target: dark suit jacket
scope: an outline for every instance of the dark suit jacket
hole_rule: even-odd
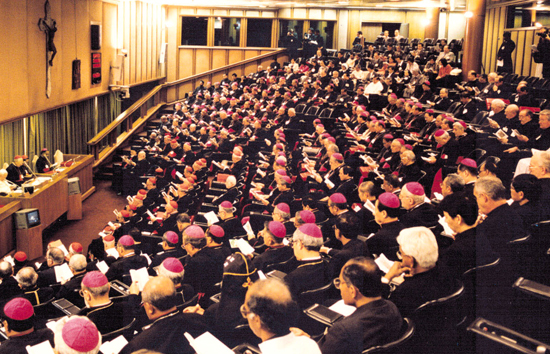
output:
[[[398,221],[394,222],[381,225],[381,229],[377,233],[367,240],[367,244],[369,252],[373,255],[377,255],[378,256],[383,253],[388,259],[396,261],[397,259],[396,251],[397,253],[399,246],[396,239],[402,229],[405,228],[401,222]]]
[[[391,301],[380,299],[357,308],[355,312],[349,316],[340,320],[333,325],[319,343],[320,348],[323,354],[338,354],[342,353],[351,354],[360,354],[364,350],[371,347],[386,344],[398,338],[402,323],[402,318],[397,308]]]

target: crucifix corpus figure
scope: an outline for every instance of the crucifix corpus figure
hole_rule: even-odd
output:
[[[49,59],[48,64],[53,67],[53,60],[57,52],[54,42],[54,37],[57,30],[57,26],[55,20],[51,18],[51,9],[50,5],[49,0],[46,0],[44,7],[45,11],[45,17],[39,19],[38,25],[40,30],[46,34],[46,45],[47,55]]]

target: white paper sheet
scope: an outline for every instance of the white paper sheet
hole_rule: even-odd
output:
[[[239,249],[244,255],[248,255],[253,253],[254,252],[254,248],[244,239],[241,238],[236,241],[236,244]]]
[[[209,332],[205,332],[200,336],[194,339],[187,331],[184,335],[188,340],[190,344],[196,352],[198,354],[235,354],[232,350],[215,337]]]
[[[105,261],[101,261],[96,264],[97,268],[104,274],[109,270],[109,267]]]
[[[144,290],[143,289],[145,285],[148,281],[149,279],[149,275],[146,268],[144,266],[143,268],[137,269],[138,270],[132,269],[130,270],[130,274],[132,282],[137,282],[138,287],[140,292]]]
[[[204,214],[204,218],[206,219],[209,226],[219,222],[219,219],[214,211],[211,211]]]
[[[101,353],[106,354],[117,354],[125,347],[128,342],[123,335],[121,335],[111,341],[105,342],[100,346],[100,349]]]
[[[64,264],[57,266],[54,267],[54,269],[56,277],[56,282],[60,283],[64,281],[70,280],[74,275],[70,269],[67,263],[64,263]]]
[[[54,354],[53,348],[48,340],[33,346],[26,346],[26,351],[27,349],[28,354]]]
[[[107,254],[108,255],[114,257],[116,259],[118,259],[120,255],[116,249],[117,248],[110,248],[105,251]]]
[[[331,306],[330,305],[329,309],[342,315],[346,317],[350,315],[355,312],[356,308],[356,307],[344,304],[344,300],[339,300]]]

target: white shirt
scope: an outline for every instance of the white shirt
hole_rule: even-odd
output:
[[[380,94],[384,88],[381,82],[379,80],[377,83],[373,82],[366,86],[365,90],[365,94]]]
[[[4,193],[9,194],[11,193],[11,189],[9,184],[4,180],[2,181],[0,181],[0,193]]]
[[[303,353],[312,354],[322,354],[316,342],[305,336],[297,336],[292,333],[288,333],[290,334],[280,337],[273,338],[259,344],[259,348],[262,354],[305,354]]]

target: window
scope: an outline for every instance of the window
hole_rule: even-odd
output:
[[[214,46],[240,46],[240,40],[241,18],[226,18],[216,17],[214,26],[215,30],[215,37]]]
[[[182,28],[181,45],[200,46],[207,46],[208,17],[182,17]]]
[[[301,48],[301,41],[303,37],[303,31],[304,21],[300,20],[280,20],[279,44],[279,47],[285,47],[284,42],[285,38],[289,31],[293,30],[293,35],[297,38],[299,42]]]
[[[318,30],[321,37],[324,43],[319,43],[319,46],[323,46],[326,49],[334,49],[334,36],[333,38],[334,31],[335,21],[310,21],[310,26],[314,31]]]
[[[248,19],[247,32],[247,47],[271,47],[271,42],[272,20],[270,19]]]
[[[535,23],[532,23],[532,9],[528,6],[508,6],[507,22],[506,27],[509,28],[515,28],[530,27]]]

